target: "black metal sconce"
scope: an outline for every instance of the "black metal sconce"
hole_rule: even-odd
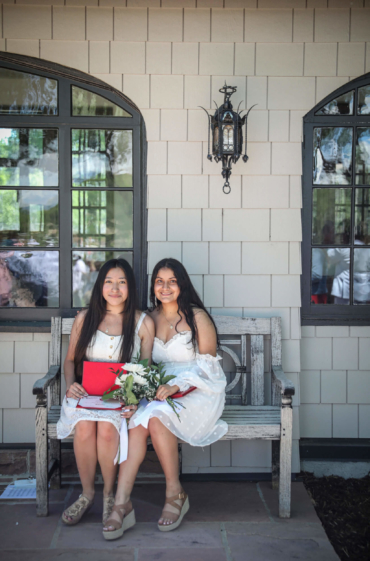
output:
[[[232,163],[236,163],[239,159],[242,153],[243,138],[242,129],[245,123],[245,139],[243,161],[246,163],[248,159],[246,152],[247,148],[247,119],[250,111],[255,105],[250,108],[244,116],[241,116],[242,111],[239,113],[240,101],[237,112],[233,111],[233,107],[230,101],[231,95],[236,92],[237,87],[227,86],[225,81],[225,86],[218,91],[224,94],[224,104],[220,107],[214,102],[217,109],[214,115],[210,115],[204,107],[200,107],[206,112],[209,121],[208,140],[208,153],[207,158],[211,161],[213,156],[216,162],[222,161],[222,175],[225,180],[223,190],[225,194],[229,194],[231,190],[229,179],[232,172],[231,167]],[[212,155],[210,150],[210,138],[212,130]]]

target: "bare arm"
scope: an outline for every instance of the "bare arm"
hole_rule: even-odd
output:
[[[143,321],[138,334],[141,340],[140,360],[148,359],[150,365],[151,364],[152,358],[152,352],[154,340],[155,332],[155,325],[153,319],[148,315],[146,315]]]
[[[194,318],[197,328],[197,338],[199,350],[199,354],[209,354],[215,357],[217,353],[217,339],[215,327],[207,314],[203,310],[195,311]]]
[[[79,384],[76,381],[74,362],[74,358],[75,350],[86,313],[86,310],[76,316],[72,329],[68,349],[64,364],[64,374],[66,382],[66,386],[67,390],[66,395],[68,397],[77,399],[86,395],[87,394],[83,387]]]

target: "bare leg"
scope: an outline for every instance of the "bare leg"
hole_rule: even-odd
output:
[[[97,460],[97,423],[94,421],[79,421],[76,426],[75,430],[74,445],[74,451],[82,487],[82,494],[86,496],[90,500],[94,498],[95,490],[94,486]],[[71,517],[67,516],[70,521]]]
[[[181,493],[182,489],[179,479],[179,467],[178,444],[177,437],[163,425],[158,418],[154,417],[149,420],[149,430],[153,445],[158,457],[165,475],[166,481],[166,497],[170,497]],[[170,524],[172,520],[160,517],[159,524]],[[166,509],[178,515],[178,510],[167,504]]]
[[[114,425],[109,422],[103,421],[97,422],[97,456],[101,468],[104,484],[103,495],[106,497],[113,494],[113,489],[116,478],[118,465],[114,465],[114,459],[118,450],[119,440],[119,434]]]
[[[115,500],[116,505],[125,504],[129,501],[132,490],[139,468],[145,457],[147,449],[147,439],[149,435],[149,431],[142,426],[140,424],[138,427],[129,430],[128,456],[127,460],[120,465],[117,489]],[[120,521],[116,512],[112,512],[111,518]],[[103,528],[106,530],[113,530],[115,529],[111,526]]]

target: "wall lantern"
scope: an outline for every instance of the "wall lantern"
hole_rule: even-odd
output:
[[[233,111],[233,107],[230,101],[231,95],[236,92],[237,87],[227,86],[225,81],[225,85],[218,91],[224,94],[224,104],[219,108],[215,102],[217,109],[214,115],[210,115],[204,107],[200,107],[206,112],[209,121],[208,140],[208,153],[207,158],[212,162],[212,155],[217,163],[222,161],[222,175],[225,180],[223,190],[225,194],[229,194],[231,190],[229,179],[232,172],[231,167],[232,163],[236,163],[239,159],[242,153],[243,137],[242,132],[242,128],[245,123],[245,140],[243,160],[246,163],[248,159],[246,152],[247,148],[247,119],[250,111],[255,105],[250,108],[244,116],[241,116],[242,111],[239,113],[240,101],[237,112]],[[210,152],[210,140],[212,130],[212,154]]]

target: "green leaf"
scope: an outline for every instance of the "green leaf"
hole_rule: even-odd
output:
[[[166,375],[168,376],[164,376],[162,380],[162,384],[167,384],[168,382],[169,381],[175,378],[175,376],[173,375]]]

